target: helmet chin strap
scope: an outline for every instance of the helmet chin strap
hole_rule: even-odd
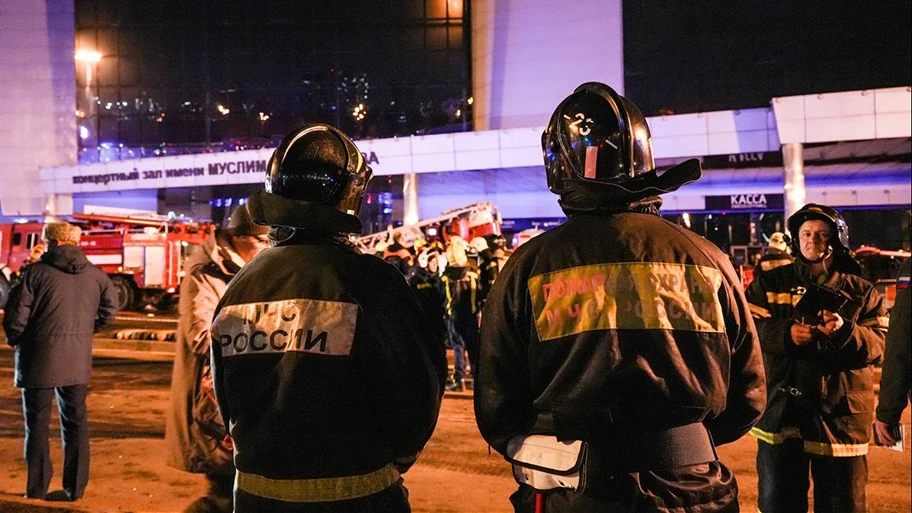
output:
[[[823,255],[816,259],[812,260],[804,256],[803,252],[799,252],[802,258],[807,262],[811,264],[815,264],[823,262],[827,258],[833,253],[833,249],[831,245],[828,245],[826,250]],[[825,263],[824,266],[825,268]]]

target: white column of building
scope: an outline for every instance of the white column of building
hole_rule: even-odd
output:
[[[806,195],[803,150],[803,143],[787,143],[782,145],[782,149],[784,168],[784,181],[785,199],[784,204],[785,210],[784,212],[786,220],[806,203]],[[798,234],[790,234],[793,238]]]
[[[417,191],[418,181],[418,174],[414,173],[404,174],[403,187],[403,225],[408,225],[417,224],[419,221],[418,195]]]
[[[75,102],[75,41],[73,0],[0,0],[0,207],[3,215],[35,216],[43,213],[68,214],[72,211],[71,195],[63,195],[47,198],[39,185],[39,168],[45,166],[74,165],[77,158]]]

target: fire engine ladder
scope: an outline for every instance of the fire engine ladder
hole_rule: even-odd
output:
[[[91,223],[109,223],[121,226],[153,227],[158,229],[167,233],[170,229],[167,217],[163,216],[120,216],[101,214],[85,214],[75,213],[71,216],[77,220],[85,221]]]
[[[462,207],[443,211],[441,216],[420,221],[417,223],[394,228],[390,227],[387,230],[353,239],[355,244],[363,253],[373,254],[378,244],[385,242],[391,244],[396,234],[401,233],[405,243],[412,242],[425,236],[423,229],[436,224],[444,224],[465,215],[471,216],[475,212],[487,211],[492,213],[496,211],[496,207],[491,202],[478,202]]]

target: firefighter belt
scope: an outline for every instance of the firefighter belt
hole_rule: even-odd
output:
[[[682,467],[715,461],[718,459],[710,433],[702,423],[694,423],[661,431],[640,433],[623,436],[607,437],[599,443],[605,445],[598,450],[599,457],[612,460],[599,462],[601,467],[607,466],[613,470],[612,474],[652,471]],[[588,443],[579,440],[563,441],[552,435],[516,436],[508,442],[506,459],[513,465],[513,473],[516,481],[540,491],[545,491],[557,488],[568,488],[584,494],[587,487],[589,460],[594,457],[592,449]]]

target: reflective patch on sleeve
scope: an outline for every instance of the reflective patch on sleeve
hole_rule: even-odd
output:
[[[792,295],[788,292],[781,293],[771,292],[766,292],[767,300],[770,305],[779,304],[792,305]],[[800,296],[797,297],[800,299]]]
[[[588,331],[618,329],[650,329],[722,333],[724,329],[722,310],[717,294],[722,282],[721,272],[711,267],[668,263],[618,263],[577,267],[532,277],[528,283],[538,335],[542,342]]]
[[[748,307],[754,318],[771,318],[772,316],[770,312],[766,309],[757,305],[748,302]]]
[[[887,329],[889,328],[889,317],[883,316],[879,316],[858,321],[858,325],[861,326],[874,328]]]
[[[279,301],[225,306],[212,323],[211,332],[213,340],[218,343],[223,357],[229,357],[254,354],[272,354],[292,351],[332,356],[347,356],[351,354],[359,306],[353,303],[304,299],[291,299]]]

